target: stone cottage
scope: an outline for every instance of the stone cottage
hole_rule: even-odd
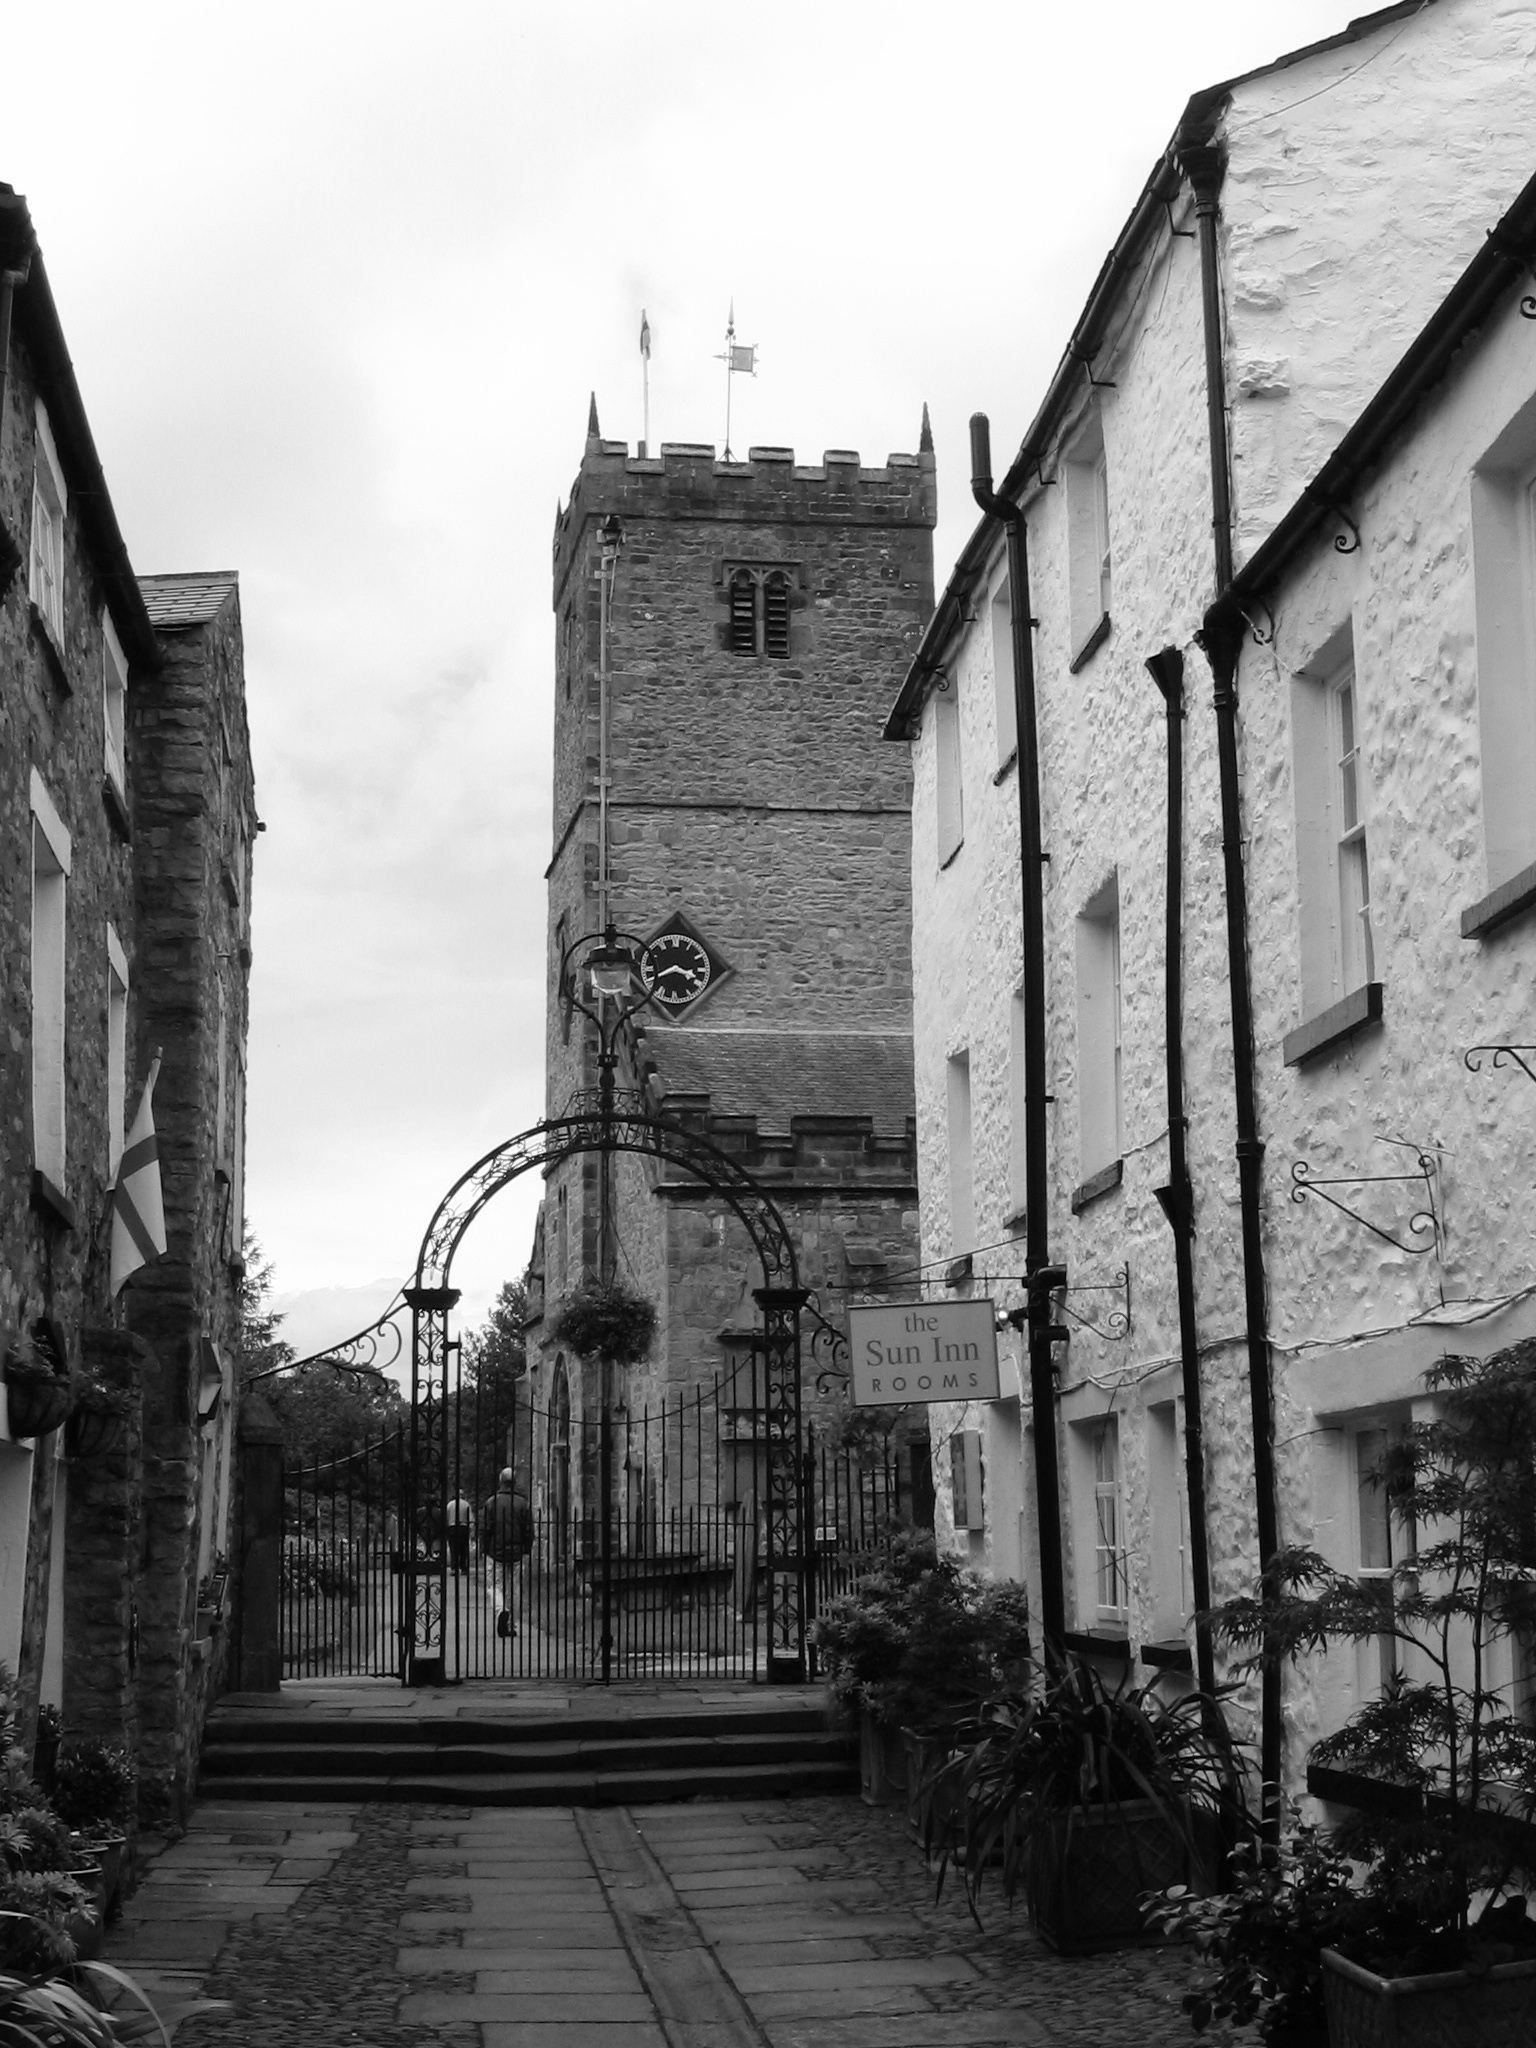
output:
[[[1383,8],[1322,43],[1194,95],[1110,252],[1034,421],[951,577],[887,728],[912,748],[915,1038],[923,1260],[952,1259],[954,1288],[997,1300],[1012,1383],[999,1403],[934,1411],[940,1524],[955,1547],[995,1573],[1030,1580],[1040,1612],[1109,1671],[1192,1670],[1200,1659],[1194,1607],[1250,1582],[1261,1551],[1313,1529],[1315,1382],[1293,1378],[1290,1347],[1342,1342],[1364,1327],[1399,1328],[1438,1300],[1429,1262],[1384,1248],[1314,1197],[1291,1202],[1297,1163],[1316,1176],[1413,1171],[1447,1121],[1424,1064],[1471,1025],[1431,978],[1417,981],[1397,1028],[1382,1020],[1375,949],[1390,946],[1375,837],[1404,859],[1393,899],[1406,909],[1425,873],[1403,809],[1397,838],[1338,817],[1354,767],[1355,716],[1370,717],[1371,774],[1407,746],[1427,708],[1400,665],[1349,692],[1344,587],[1322,641],[1274,640],[1328,696],[1270,684],[1260,712],[1247,682],[1216,679],[1197,642],[1208,608],[1304,504],[1329,503],[1329,459],[1505,214],[1530,168],[1525,122],[1536,62],[1528,17],[1480,0]],[[1022,905],[1033,883],[1040,876],[1042,1078],[1030,1089]],[[1476,831],[1463,815],[1431,862],[1460,864],[1464,902],[1504,879],[1523,842],[1482,873]],[[1040,859],[1026,864],[1017,708],[1035,704]],[[1515,1254],[1444,1275],[1444,1295],[1509,1290]],[[1016,634],[1005,529],[1020,517],[1028,625]],[[1264,1699],[1265,1775],[1281,1771],[1281,1701]],[[1457,739],[1464,780],[1479,744],[1464,672]],[[1044,1147],[1033,1240],[1025,1194],[1032,1139]],[[1311,809],[1282,828],[1294,760]],[[1348,511],[1319,544],[1357,552]]]
[[[41,1701],[60,1706],[68,1734],[127,1741],[137,1756],[144,1813],[178,1812],[192,1790],[202,1710],[218,1658],[231,1500],[230,1427],[239,1308],[249,887],[254,815],[237,592],[233,575],[137,579],[120,534],[25,201],[0,186],[0,948],[7,1056],[0,1070],[0,1314],[7,1386],[0,1412],[0,1659],[17,1675],[21,1740],[29,1740]],[[154,1058],[161,1060],[154,1105],[168,1248],[114,1291],[110,1271],[111,1201],[126,1136]],[[67,1383],[68,1420],[17,1404],[48,1368]]]

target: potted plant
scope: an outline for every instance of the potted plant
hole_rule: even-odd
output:
[[[15,1439],[44,1436],[66,1420],[72,1405],[74,1388],[68,1362],[67,1348],[61,1326],[50,1316],[36,1319],[22,1336],[7,1346],[3,1367],[10,1434]]]
[[[1053,1947],[1071,1953],[1142,1938],[1147,1930],[1141,1895],[1174,1884],[1205,1889],[1217,1873],[1220,1833],[1247,1830],[1242,1767],[1217,1703],[1194,1693],[1168,1701],[1149,1683],[1110,1685],[1091,1662],[1053,1656],[1033,1670],[1027,1685],[999,1691],[958,1727],[934,1782],[947,1791],[954,1821],[951,1839],[939,1842],[941,1883],[951,1861],[959,1867],[974,1912],[987,1870],[995,1868],[1006,1899],[1022,1890],[1031,1920]]]
[[[1458,2026],[1496,2041],[1513,2014],[1536,2009],[1536,1927],[1527,1919],[1524,1891],[1536,1878],[1536,1726],[1494,1678],[1498,1645],[1536,1640],[1536,1339],[1481,1359],[1446,1358],[1425,1376],[1438,1410],[1390,1445],[1377,1476],[1405,1553],[1386,1576],[1352,1577],[1308,1550],[1288,1550],[1273,1563],[1266,1592],[1219,1608],[1212,1621],[1251,1666],[1349,1641],[1382,1645],[1391,1674],[1381,1693],[1311,1750],[1311,1782],[1321,1796],[1352,1801],[1354,1810],[1329,1836],[1329,1852],[1353,1864],[1361,1908],[1334,1933],[1311,1929],[1333,2048],[1391,2039],[1402,2044],[1442,2042],[1452,2009]]]
[[[1230,1858],[1227,1890],[1203,1897],[1181,1884],[1142,1901],[1149,1923],[1190,1942],[1200,1959],[1201,1979],[1181,2002],[1197,2033],[1217,2020],[1244,2027],[1256,2023],[1259,2037],[1272,2048],[1329,2048],[1324,2005],[1322,1953],[1326,1948],[1353,1941],[1368,1924],[1370,1906],[1355,1883],[1352,1866],[1318,1828],[1302,1826],[1278,1846],[1249,1840],[1238,1843]]]
[[[135,1815],[136,1769],[127,1751],[96,1739],[74,1740],[59,1754],[54,1773],[53,1806],[66,1825],[72,1829],[81,1855],[100,1866],[102,1874],[102,1914],[110,1911],[120,1883],[127,1838],[126,1830]]]
[[[622,1365],[636,1364],[648,1355],[656,1331],[657,1313],[653,1302],[616,1282],[608,1284],[593,1280],[584,1282],[565,1297],[551,1325],[551,1336],[585,1357],[601,1357]]]
[[[813,1626],[813,1640],[835,1704],[860,1720],[861,1788],[867,1803],[878,1804],[919,1788],[922,1756],[994,1687],[1023,1671],[1029,1656],[1027,1596],[1022,1585],[986,1582],[939,1553],[931,1531],[900,1531],[882,1568],[861,1578],[852,1592],[834,1599]]]

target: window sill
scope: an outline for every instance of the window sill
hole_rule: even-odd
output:
[[[1192,1655],[1188,1644],[1181,1639],[1143,1643],[1139,1654],[1141,1664],[1150,1668],[1187,1673],[1193,1672]]]
[[[1123,1159],[1116,1159],[1081,1183],[1070,1196],[1070,1208],[1074,1215],[1079,1214],[1092,1204],[1122,1184],[1123,1176]]]
[[[1026,1224],[1026,1209],[1022,1204],[1001,1219],[1004,1230],[1014,1235],[1020,1234],[1024,1229]]]
[[[102,792],[103,806],[110,824],[120,839],[129,844],[133,843],[131,821],[125,794],[109,772],[103,776]]]
[[[995,772],[992,779],[994,787],[999,785],[1017,768],[1018,756],[1018,750],[1016,745]]]
[[[1132,1661],[1132,1650],[1128,1635],[1100,1631],[1072,1632],[1063,1633],[1062,1641],[1065,1648],[1078,1653],[1098,1657],[1128,1666]]]
[[[973,1272],[973,1256],[968,1252],[954,1260],[945,1268],[944,1283],[947,1288],[957,1288],[970,1282]]]
[[[30,616],[37,638],[41,641],[47,661],[56,683],[66,696],[74,695],[64,652],[52,624],[35,602],[29,600]]]
[[[221,863],[220,872],[220,881],[223,892],[230,907],[238,909],[240,904],[240,894],[238,882],[232,865],[226,861]]]
[[[1460,932],[1463,939],[1473,939],[1482,937],[1536,905],[1536,863],[1521,870],[1461,913]]]
[[[77,1228],[78,1218],[76,1207],[62,1190],[41,1169],[33,1168],[31,1198],[33,1209],[65,1230],[73,1231]]]
[[[1105,611],[1088,634],[1069,664],[1069,673],[1075,675],[1084,667],[1108,637],[1111,629],[1110,615]]]
[[[1282,1041],[1283,1061],[1288,1066],[1298,1066],[1332,1049],[1362,1027],[1381,1022],[1383,1011],[1383,983],[1371,981],[1285,1035]]]

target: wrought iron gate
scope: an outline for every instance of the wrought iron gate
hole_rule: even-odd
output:
[[[441,1584],[442,1677],[584,1682],[701,1677],[756,1679],[769,1675],[773,1576],[767,1569],[770,1388],[756,1353],[690,1390],[585,1416],[571,1413],[568,1396],[543,1409],[528,1406],[526,1382],[476,1380],[452,1346],[441,1439],[450,1490],[444,1559],[406,1556],[410,1528],[422,1526],[408,1427],[332,1458],[294,1467],[285,1474],[283,1633],[285,1676],[411,1676],[422,1577]],[[889,1446],[849,1446],[818,1435],[807,1428],[800,1473],[806,1618],[876,1561],[905,1507],[898,1464]],[[500,1471],[510,1466],[528,1498],[531,1544],[509,1565],[493,1556],[486,1519]]]

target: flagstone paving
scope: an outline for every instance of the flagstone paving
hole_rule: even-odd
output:
[[[1150,1949],[1068,1960],[1051,1954],[1017,1914],[992,1901],[978,1927],[952,1885],[940,1898],[897,1813],[845,1798],[600,1809],[472,1809],[379,1804],[203,1803],[183,1838],[161,1850],[108,1942],[107,1956],[142,1982],[184,2048],[743,2048],[1182,2048],[1194,2038],[1177,2006],[1187,1979],[1181,1952]]]

